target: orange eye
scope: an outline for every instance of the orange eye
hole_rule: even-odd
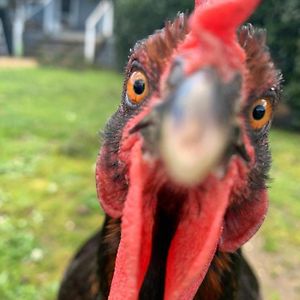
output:
[[[253,129],[257,130],[263,128],[270,120],[272,116],[273,112],[272,103],[271,105],[270,100],[262,98],[255,101],[250,111],[250,123]]]
[[[127,96],[130,101],[135,104],[139,104],[140,103],[145,99],[148,94],[148,82],[146,77],[141,71],[137,71],[132,73],[127,83]]]

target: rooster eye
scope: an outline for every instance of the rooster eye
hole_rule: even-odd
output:
[[[141,72],[137,71],[132,73],[127,83],[127,96],[130,101],[134,104],[138,104],[142,102],[146,97],[148,94],[148,84],[146,76]]]
[[[263,99],[263,98],[255,101],[251,108],[250,113],[250,123],[253,129],[257,130],[260,129],[266,125],[270,120],[273,112],[272,105],[268,99]]]

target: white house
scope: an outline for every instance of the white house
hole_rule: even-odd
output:
[[[91,63],[95,62],[97,46],[109,43],[113,35],[113,5],[111,0],[13,0],[15,1],[0,0],[0,13],[1,11],[1,1],[3,1],[2,7],[6,6],[10,13],[12,30],[12,42],[13,54],[17,56],[28,55],[35,56],[39,48],[46,51],[48,47],[54,46],[57,50],[65,45],[82,50],[81,53],[87,62]],[[2,25],[2,32],[6,24],[0,14]],[[2,41],[4,35],[2,33]]]

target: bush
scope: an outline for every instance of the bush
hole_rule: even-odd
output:
[[[277,0],[263,1],[260,7],[251,20],[253,24],[266,28],[268,33],[268,44],[270,47],[272,55],[278,67],[281,69],[284,76],[284,98],[291,109],[293,117],[290,124],[294,127],[300,128],[300,44],[300,33],[299,29],[300,23],[300,0],[287,0],[284,2]]]
[[[154,32],[154,31],[163,27],[166,20],[172,20],[180,10],[182,12],[191,11],[194,5],[194,0],[125,0],[127,1],[116,0],[115,5],[116,23],[115,27],[116,33],[116,41],[119,64],[121,68],[125,65],[129,53],[129,49],[132,48],[137,41],[146,37]]]

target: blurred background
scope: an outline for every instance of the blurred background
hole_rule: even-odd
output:
[[[172,19],[178,11],[190,12],[193,6],[193,0],[121,0],[117,1],[95,0],[0,0],[0,219],[0,299],[49,300],[54,299],[65,267],[79,245],[101,225],[103,215],[96,198],[94,174],[95,162],[100,143],[99,132],[118,105],[122,88],[122,70],[126,62],[130,47],[139,39],[162,27],[166,19]],[[270,184],[271,205],[268,217],[260,232],[246,247],[246,252],[260,277],[267,300],[300,299],[300,154],[300,0],[265,0],[251,20],[256,25],[267,28],[270,48],[277,65],[282,69],[285,78],[284,91],[284,102],[279,108],[271,138],[273,157],[272,180]]]

